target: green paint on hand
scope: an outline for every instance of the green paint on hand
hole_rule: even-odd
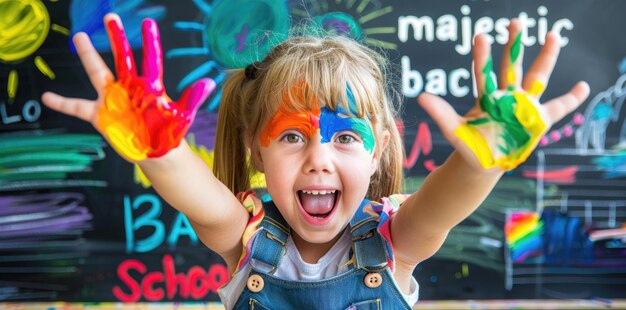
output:
[[[518,58],[520,55],[522,50],[521,37],[522,33],[518,33],[511,47],[510,53],[511,63],[512,64],[516,63]]]

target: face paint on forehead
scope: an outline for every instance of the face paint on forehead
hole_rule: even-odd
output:
[[[331,142],[335,134],[342,131],[353,131],[359,135],[366,150],[371,153],[375,145],[375,139],[372,128],[368,120],[356,117],[350,117],[343,108],[337,105],[337,111],[333,111],[325,107],[312,110],[293,112],[289,112],[285,106],[281,107],[277,113],[270,120],[259,136],[261,146],[267,147],[273,139],[277,139],[285,130],[296,130],[305,136],[306,139],[311,139],[319,130],[321,137],[321,142],[326,143]],[[349,103],[348,107],[353,114],[356,114],[356,103],[350,87],[346,87]]]
[[[259,136],[259,141],[261,146],[265,147],[269,146],[270,142],[278,137],[285,131],[290,129],[299,131],[309,140],[319,129],[319,119],[320,113],[319,108],[307,111],[296,111],[290,99],[290,94],[286,91],[283,95],[283,103],[275,114],[271,117]],[[302,102],[305,100],[305,93],[308,89],[305,81],[297,83],[291,87],[291,95],[294,100]],[[314,106],[319,107],[316,97],[314,99]]]
[[[278,138],[285,130],[296,130],[303,134],[308,140],[320,129],[320,110],[318,109],[311,111],[289,112],[282,107],[269,121],[259,136],[261,146],[268,147],[271,141]]]
[[[320,134],[322,137],[321,142],[324,143],[331,142],[335,134],[344,131],[352,131],[358,134],[360,137],[366,150],[371,153],[373,151],[375,144],[375,140],[372,128],[367,120],[356,117],[349,117],[339,111],[331,111],[325,107],[321,109],[320,126]]]
[[[334,135],[339,132],[348,130],[349,131],[353,131],[360,136],[366,150],[371,153],[373,151],[375,144],[375,137],[369,121],[365,119],[356,117],[350,117],[340,105],[337,105],[336,111],[332,111],[325,107],[321,109],[320,126],[320,133],[322,137],[321,142],[324,143],[331,142]],[[358,111],[353,93],[349,85],[346,88],[346,93],[348,101],[348,108],[352,115],[356,115]]]

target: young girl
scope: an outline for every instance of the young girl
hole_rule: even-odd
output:
[[[219,294],[227,308],[331,309],[410,309],[418,299],[418,286],[412,274],[417,264],[436,253],[450,230],[479,206],[505,171],[523,162],[547,128],[579,105],[588,96],[588,86],[581,81],[568,93],[539,106],[537,102],[557,59],[560,39],[552,33],[524,80],[520,82],[522,49],[518,21],[511,21],[498,89],[491,73],[490,47],[486,37],[476,36],[474,43],[475,76],[479,95],[476,106],[465,116],[459,116],[447,102],[433,95],[422,94],[417,101],[432,116],[456,150],[441,166],[428,176],[419,192],[400,197],[402,143],[394,122],[396,116],[386,90],[384,60],[372,50],[343,37],[293,37],[275,47],[261,62],[252,64],[244,70],[234,70],[224,87],[219,114],[214,174],[182,139],[195,111],[214,85],[205,79],[187,89],[178,103],[172,102],[163,91],[161,49],[156,23],[145,21],[143,75],[139,77],[118,16],[110,14],[104,18],[113,47],[118,78],[117,82],[83,32],[73,37],[81,60],[99,96],[95,101],[67,98],[48,92],[41,98],[48,107],[91,122],[123,157],[139,164],[162,198],[186,215],[204,244],[223,257],[233,276]],[[262,202],[248,191],[250,175],[256,170],[264,173],[270,199]]]

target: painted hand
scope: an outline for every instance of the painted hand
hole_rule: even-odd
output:
[[[509,27],[509,41],[505,48],[505,55],[502,61],[499,88],[494,78],[489,44],[484,36],[476,36],[474,46],[474,56],[476,81],[479,92],[476,105],[463,117],[458,115],[450,105],[441,98],[427,94],[420,95],[419,102],[437,123],[448,140],[469,162],[480,165],[484,169],[499,167],[503,170],[513,169],[525,161],[535,148],[543,134],[556,122],[579,106],[589,94],[589,89],[586,83],[580,82],[566,94],[542,104],[539,101],[558,57],[560,48],[558,35],[551,33],[547,35],[545,45],[524,79],[521,81],[523,46],[518,21],[513,20]]]
[[[94,101],[62,97],[51,93],[45,93],[42,99],[46,105],[62,112],[91,122],[106,138],[116,151],[128,161],[135,162],[148,158],[160,157],[179,145],[194,118],[198,108],[215,87],[215,83],[210,79],[202,79],[185,90],[178,102],[174,102],[166,95],[163,83],[163,74],[162,53],[159,32],[155,21],[150,19],[145,20],[142,27],[143,41],[142,77],[137,75],[135,63],[131,48],[127,40],[119,17],[114,14],[107,14],[105,21],[115,60],[117,80],[114,80],[112,73],[102,60],[85,34],[77,34],[74,39],[78,53],[92,83],[98,93],[98,99]]]

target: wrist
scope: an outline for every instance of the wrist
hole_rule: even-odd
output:
[[[490,168],[486,168],[481,165],[478,161],[473,154],[461,154],[460,150],[455,150],[450,156],[446,162],[450,164],[456,170],[466,175],[474,175],[480,177],[499,177],[503,175],[505,171],[499,166],[495,166]],[[471,155],[469,156],[463,156],[465,155]]]
[[[176,164],[180,164],[185,162],[185,155],[188,151],[191,152],[191,150],[185,139],[182,139],[178,146],[171,149],[166,153],[158,157],[148,157],[136,162],[142,169],[152,169],[160,167],[168,167]]]

